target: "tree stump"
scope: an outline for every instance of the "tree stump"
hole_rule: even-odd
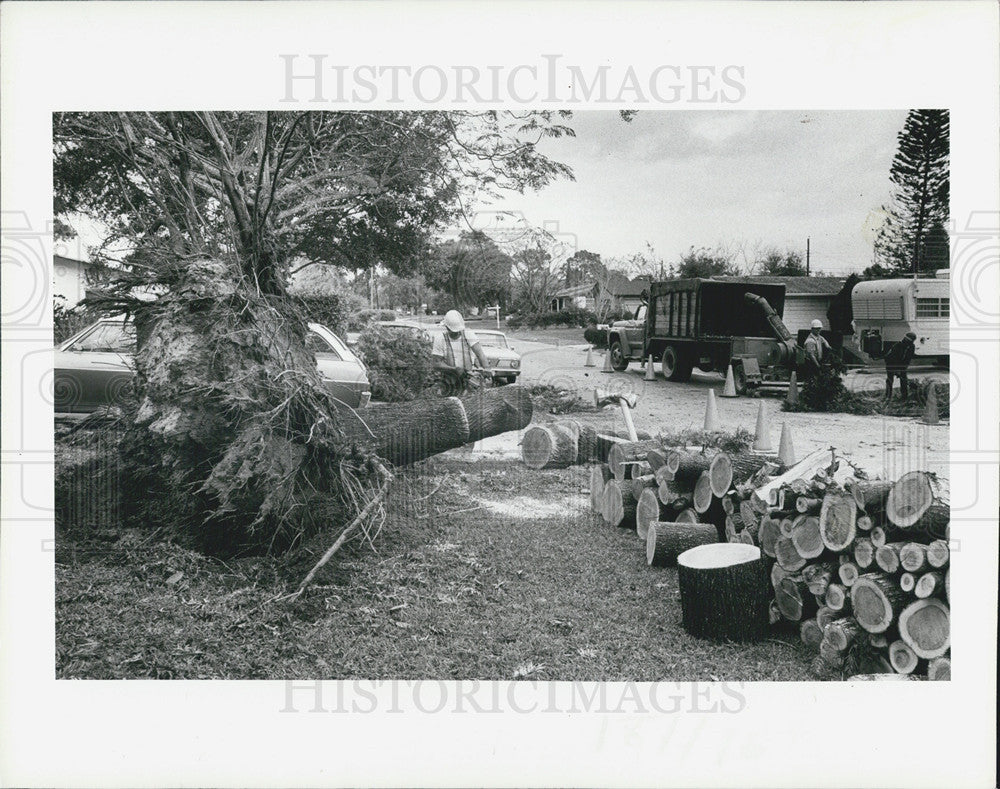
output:
[[[679,555],[692,548],[717,542],[717,534],[715,528],[710,524],[679,522],[661,522],[651,522],[648,526],[646,549],[647,563],[651,566],[661,567],[675,564]]]
[[[678,577],[681,599],[683,627],[692,635],[713,640],[754,641],[762,640],[767,635],[770,592],[765,564],[757,547],[738,544],[717,543],[693,548],[678,555]]]

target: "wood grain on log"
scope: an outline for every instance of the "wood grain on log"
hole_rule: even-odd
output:
[[[950,612],[947,604],[936,598],[918,599],[905,607],[899,615],[898,624],[900,638],[911,648],[918,657],[928,659],[942,656],[950,647]]]
[[[775,599],[783,616],[790,621],[799,621],[814,614],[818,607],[813,595],[809,593],[807,583],[799,576],[790,575],[781,579],[775,590]]]
[[[943,568],[948,564],[950,557],[950,551],[947,541],[939,539],[931,542],[927,547],[926,557],[929,565],[934,568]]]
[[[944,537],[947,524],[950,519],[949,488],[947,481],[930,473],[921,471],[913,471],[904,475],[893,484],[886,502],[886,516],[889,522],[902,529],[910,529],[918,526],[936,537]]]
[[[897,673],[904,674],[911,674],[917,666],[918,662],[918,657],[914,652],[906,643],[901,640],[896,640],[889,645],[888,651],[890,664]]]
[[[762,552],[766,555],[773,558],[775,557],[775,546],[777,541],[781,535],[779,529],[779,522],[766,515],[761,516],[758,534],[758,539]]]
[[[603,497],[605,485],[612,477],[610,471],[604,463],[591,466],[590,475],[590,498],[593,511],[599,513],[603,513]]]
[[[883,480],[860,480],[854,479],[848,481],[845,486],[855,500],[857,508],[870,516],[880,516],[885,510],[885,503],[892,486],[890,482]]]
[[[824,629],[830,624],[845,617],[845,613],[841,611],[835,611],[824,604],[817,609],[816,619],[821,628]]]
[[[841,564],[838,570],[840,581],[845,587],[851,587],[859,575],[859,569],[857,565],[852,562],[848,562],[844,564]]]
[[[836,583],[831,583],[827,586],[824,598],[826,605],[834,611],[844,611],[848,603],[848,597],[846,588],[840,584]]]
[[[830,454],[828,450],[819,449],[811,453],[796,464],[754,492],[753,496],[754,502],[759,502],[766,506],[772,506],[776,504],[778,490],[784,485],[798,479],[809,479],[829,463]]]
[[[666,509],[659,500],[654,488],[644,488],[638,497],[637,502],[635,520],[637,534],[641,540],[645,540],[651,523],[660,521],[662,512]]]
[[[631,486],[624,485],[613,479],[606,484],[604,492],[604,502],[602,512],[605,520],[609,525],[627,528],[634,528],[637,502],[632,493]]]
[[[679,512],[674,517],[674,522],[679,522],[698,523],[699,521],[698,513],[692,508],[685,508]]]
[[[827,589],[831,581],[835,580],[836,566],[831,562],[823,562],[806,565],[800,572],[807,584],[810,592],[814,595],[825,595]]]
[[[874,525],[872,518],[867,515],[859,515],[856,520],[856,527],[858,531],[870,532]]]
[[[883,633],[891,626],[905,606],[909,598],[898,586],[894,579],[882,573],[867,573],[858,577],[850,590],[852,608],[854,615],[861,627],[870,633]]]
[[[522,436],[521,451],[523,463],[532,469],[555,468],[565,468],[575,464],[577,459],[579,428],[575,422],[559,422],[545,425],[531,425]]]
[[[714,525],[682,522],[651,522],[648,527],[646,550],[647,563],[651,566],[661,567],[676,564],[678,556],[691,548],[717,542],[717,534]]]
[[[913,590],[916,597],[920,599],[928,598],[932,596],[944,594],[944,574],[938,571],[931,571],[923,574],[917,579]]]
[[[900,562],[899,555],[904,543],[888,543],[879,547],[876,551],[875,560],[879,568],[885,572],[891,574],[900,570]]]
[[[852,495],[836,493],[828,493],[823,499],[820,514],[818,527],[823,544],[831,550],[837,552],[845,550],[854,540],[856,533],[856,519],[857,507]]]
[[[790,538],[784,537],[780,537],[775,543],[775,557],[778,563],[786,570],[790,572],[795,572],[805,566],[807,560],[798,553]]]
[[[899,575],[899,585],[901,590],[908,593],[912,593],[914,591],[916,584],[916,578],[912,573],[904,572]]]
[[[927,546],[918,543],[910,542],[905,544],[900,548],[899,555],[900,564],[903,570],[913,573],[919,573],[930,569],[930,565],[927,558]]]
[[[815,618],[811,618],[803,620],[800,626],[800,639],[805,646],[814,651],[818,651],[824,635],[823,630]]]
[[[533,413],[533,406],[530,394],[524,386],[512,385],[481,390],[477,393],[460,398],[466,413],[469,427],[469,442],[475,442],[491,436],[523,429],[530,423]]]
[[[824,544],[820,534],[819,518],[811,515],[801,515],[793,521],[790,538],[800,556],[806,559],[812,559],[821,555],[824,550]]]
[[[931,659],[928,664],[928,670],[927,675],[929,680],[936,681],[946,681],[951,679],[951,666],[950,657],[946,656],[942,656]]]
[[[694,453],[674,448],[667,456],[667,467],[674,476],[674,480],[686,490],[692,490],[702,472],[707,470],[711,461],[711,457],[703,453]]]
[[[611,471],[616,480],[621,481],[636,475],[636,469],[640,470],[638,474],[646,473],[649,468],[646,462],[646,456],[650,450],[660,447],[659,442],[654,439],[641,441],[615,444],[608,453],[608,464]]]
[[[854,551],[853,553],[855,562],[860,569],[867,569],[874,563],[875,555],[875,549],[870,538],[863,537],[857,539],[854,545]]]
[[[832,622],[824,631],[825,638],[830,641],[834,648],[842,652],[848,649],[860,635],[863,631],[853,618],[848,617]]]

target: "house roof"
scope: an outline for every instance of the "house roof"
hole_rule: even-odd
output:
[[[650,282],[648,278],[638,277],[634,280],[630,280],[624,275],[617,272],[611,272],[606,287],[607,291],[613,296],[622,297],[639,296],[650,288]]]
[[[555,292],[552,298],[569,298],[589,295],[594,287],[594,282],[588,282],[583,284],[564,288]]]
[[[833,296],[840,292],[845,282],[845,278],[839,277],[811,276],[719,276],[714,279],[736,282],[767,284],[785,284],[786,296]]]

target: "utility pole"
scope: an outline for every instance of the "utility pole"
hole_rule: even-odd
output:
[[[810,273],[810,239],[811,238],[807,237],[806,262],[806,271],[807,277]]]

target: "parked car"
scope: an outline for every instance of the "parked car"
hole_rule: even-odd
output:
[[[131,391],[134,374],[135,329],[131,322],[125,322],[121,316],[98,320],[56,347],[54,365],[54,389],[55,411],[59,413],[88,413],[105,406],[120,403]],[[306,341],[308,348],[315,353],[320,376],[333,395],[351,407],[358,408],[366,406],[371,396],[367,371],[362,363],[333,332],[321,324],[309,323]]]
[[[499,331],[489,330],[476,330],[475,333],[486,356],[490,366],[490,372],[494,382],[514,383],[521,371],[521,356],[511,348],[505,334]]]

